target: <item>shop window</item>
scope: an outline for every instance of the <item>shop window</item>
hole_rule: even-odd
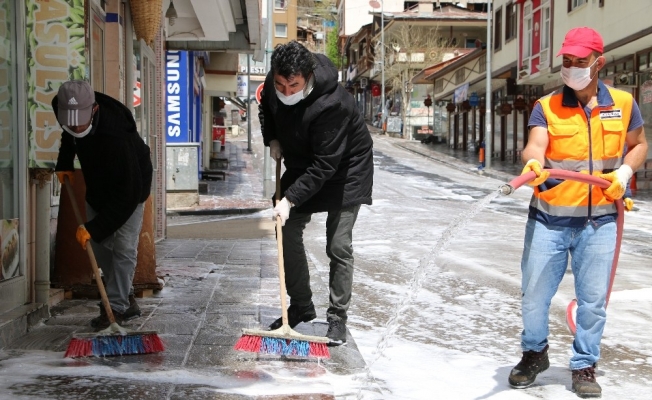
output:
[[[628,72],[632,72],[634,69],[634,63],[633,59],[631,59],[625,62],[625,71]]]
[[[1,45],[0,58],[0,220],[0,228],[2,247],[0,271],[0,283],[7,280],[24,276],[24,267],[21,263],[19,243],[19,224],[18,175],[20,169],[18,154],[18,148],[19,122],[17,117],[18,105],[18,99],[17,68],[26,63],[16,58],[15,3],[7,1],[0,2],[0,41]],[[21,290],[12,296],[5,295],[7,286],[2,286],[0,290],[1,310],[6,310],[24,303],[25,293]],[[26,287],[23,281],[17,286]]]
[[[649,57],[649,53],[647,53],[639,55],[639,59],[638,63],[639,67],[639,70],[644,70],[648,68]]]
[[[15,73],[19,60],[16,60],[14,47],[16,39],[13,24],[13,2],[4,2],[5,11],[0,14],[0,38],[2,45],[2,51],[0,51],[0,175],[0,219],[7,220],[18,218],[18,199],[17,150],[18,127],[17,112],[17,89]],[[7,279],[13,276],[15,271],[11,269],[12,274],[3,278]]]
[[[105,50],[104,41],[104,21],[102,16],[100,15],[101,11],[96,10],[94,6],[91,21],[91,84],[94,90],[103,93],[105,92],[104,77],[104,65],[105,59],[104,54]]]

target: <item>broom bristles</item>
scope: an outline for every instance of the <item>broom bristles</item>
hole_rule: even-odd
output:
[[[149,334],[139,335],[132,334],[126,335],[104,335],[92,338],[85,338],[73,337],[71,340],[64,356],[72,358],[94,356],[112,356],[155,353],[164,351],[164,344],[157,334],[147,333]]]
[[[317,343],[304,340],[292,339],[287,339],[271,337],[263,337],[255,335],[247,335],[245,334],[237,341],[234,347],[235,350],[283,356],[292,356],[316,358],[330,358],[329,349],[325,343]]]

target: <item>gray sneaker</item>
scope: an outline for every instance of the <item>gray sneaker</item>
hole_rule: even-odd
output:
[[[346,323],[339,319],[333,319],[329,318],[328,321],[329,325],[328,330],[326,335],[330,340],[327,346],[338,346],[342,345],[346,343]]]
[[[601,398],[601,387],[597,382],[595,376],[595,370],[592,366],[577,370],[572,370],[572,389],[579,398]]]

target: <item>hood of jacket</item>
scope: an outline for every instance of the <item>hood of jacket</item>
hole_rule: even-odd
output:
[[[333,92],[336,88],[338,84],[338,71],[332,62],[323,54],[314,54],[316,67],[313,72],[314,80],[314,85],[312,90],[306,98],[309,101],[319,97],[324,94]]]

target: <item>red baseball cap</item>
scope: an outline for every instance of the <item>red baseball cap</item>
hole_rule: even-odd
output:
[[[563,55],[565,54],[583,58],[588,56],[593,50],[603,54],[603,41],[601,35],[593,29],[588,27],[572,28],[566,35],[561,48],[557,56]]]

